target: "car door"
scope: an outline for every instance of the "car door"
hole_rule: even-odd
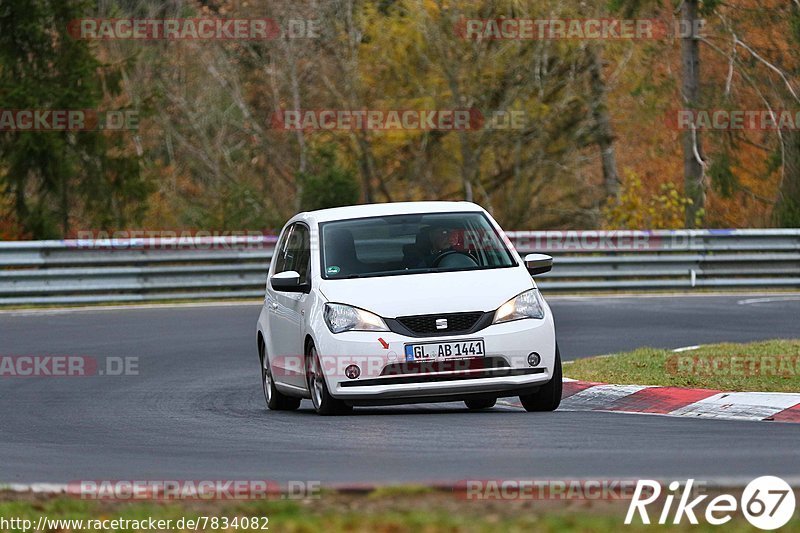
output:
[[[279,381],[287,385],[300,388],[305,388],[303,363],[304,359],[303,340],[305,309],[309,296],[305,293],[295,293],[276,291],[270,287],[269,292],[271,298],[270,307],[270,329],[273,333],[274,339],[273,347],[275,356],[273,368],[280,373]],[[310,230],[304,223],[295,223],[289,228],[283,248],[281,252],[282,257],[273,274],[288,271],[297,271],[300,275],[300,283],[307,283],[310,278]]]
[[[270,283],[270,278],[275,274],[284,271],[288,249],[288,244],[294,225],[286,227],[280,235],[273,257],[267,279],[265,300],[264,304],[267,324],[265,342],[270,359],[273,377],[277,382],[285,383],[286,361],[283,355],[283,347],[288,342],[284,337],[288,334],[279,314],[279,293],[273,289]]]

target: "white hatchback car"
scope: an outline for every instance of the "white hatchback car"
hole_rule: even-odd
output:
[[[495,220],[477,204],[462,202],[413,202],[353,206],[297,214],[282,230],[269,271],[264,305],[256,327],[264,393],[269,409],[296,410],[302,398],[310,398],[317,412],[325,415],[349,412],[353,406],[452,401],[464,401],[469,409],[491,408],[499,397],[518,396],[527,411],[553,411],[559,406],[562,389],[562,366],[555,338],[553,315],[531,277],[551,270],[552,257],[535,253],[521,259]]]

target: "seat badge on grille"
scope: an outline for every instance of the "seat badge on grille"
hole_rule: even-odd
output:
[[[448,327],[448,323],[447,319],[436,319],[435,324],[437,330],[441,330],[449,328]]]

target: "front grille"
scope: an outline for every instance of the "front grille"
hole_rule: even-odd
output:
[[[398,317],[397,321],[416,335],[437,334],[455,334],[471,332],[478,322],[483,316],[484,312],[468,312],[466,313],[457,313]],[[447,328],[443,329],[438,329],[435,322],[440,319],[447,319]]]

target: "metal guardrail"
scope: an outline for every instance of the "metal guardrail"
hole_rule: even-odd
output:
[[[243,298],[263,298],[266,272],[276,239],[272,236],[145,240],[139,239],[0,242],[0,305],[74,304],[82,303]],[[554,271],[537,279],[543,291],[553,292],[693,290],[698,289],[800,289],[800,229],[776,230],[733,230],[509,232],[508,237],[520,253],[540,252],[555,256]]]

